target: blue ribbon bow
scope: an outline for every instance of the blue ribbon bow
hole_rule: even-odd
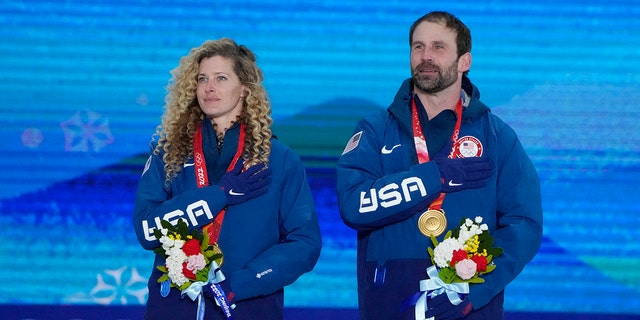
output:
[[[205,305],[202,300],[202,288],[207,285],[214,285],[219,283],[225,280],[225,277],[222,272],[218,264],[214,261],[212,261],[206,282],[200,281],[194,282],[187,288],[181,291],[182,297],[186,295],[194,301],[197,299],[198,305],[197,320],[203,320],[205,312]],[[227,316],[226,311],[227,319],[231,319],[230,312]]]
[[[426,309],[428,308],[427,303],[427,296],[432,298],[443,293],[446,293],[449,300],[453,305],[457,305],[463,302],[463,300],[459,298],[458,294],[469,294],[469,284],[465,282],[448,284],[441,280],[438,275],[438,271],[434,265],[426,269],[426,271],[429,278],[420,281],[420,291],[422,293],[416,302],[415,309],[415,320],[425,320]],[[426,320],[432,320],[435,318],[432,317]]]

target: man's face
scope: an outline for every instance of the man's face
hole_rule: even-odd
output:
[[[415,87],[428,94],[433,94],[442,91],[455,83],[464,71],[468,70],[468,66],[465,64],[466,60],[461,63],[457,55],[456,32],[439,24],[426,21],[419,24],[416,28],[413,35],[413,41],[411,45],[411,51],[410,64]]]

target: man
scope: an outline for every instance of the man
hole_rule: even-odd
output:
[[[358,231],[358,249],[357,268],[360,319],[421,319],[432,317],[436,319],[504,319],[503,305],[504,289],[536,254],[542,239],[542,214],[540,185],[538,175],[513,129],[492,113],[479,99],[479,92],[466,76],[472,61],[470,31],[457,17],[445,12],[432,12],[416,20],[409,33],[411,78],[404,81],[388,109],[360,121],[337,164],[337,188],[341,215],[346,225]],[[410,297],[420,291],[419,282],[427,278],[425,270],[432,265],[427,249],[432,246],[429,234],[442,241],[446,230],[458,228],[461,219],[481,216],[495,239],[494,245],[503,249],[503,254],[494,258],[495,270],[483,276],[485,283],[470,285],[469,293],[452,303],[445,293],[428,300],[425,315],[414,314],[415,308]]]

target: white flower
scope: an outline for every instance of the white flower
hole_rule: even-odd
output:
[[[162,246],[165,251],[166,252],[173,248],[176,248],[181,249],[185,242],[184,240],[175,240],[165,235],[160,238],[159,241],[162,245]],[[167,229],[162,229],[165,230]]]
[[[183,263],[187,260],[187,256],[182,251],[178,249],[177,251],[173,251],[172,254],[168,256],[166,260],[166,264],[168,271],[168,275],[172,282],[179,286],[189,281],[182,273],[183,269]]]
[[[483,220],[484,219],[480,216],[476,216],[475,221],[476,224],[481,224]]]
[[[488,229],[488,225],[486,224],[482,224],[480,227],[481,230],[483,231],[487,231]]]
[[[183,246],[185,242],[185,240],[174,240],[174,247],[177,248],[181,249]]]
[[[460,243],[464,243],[474,235],[474,233],[469,231],[470,230],[462,229],[461,228],[458,239]]]
[[[468,227],[470,227],[473,223],[473,221],[471,219],[467,218],[466,217],[464,225]]]
[[[159,240],[160,244],[161,243],[164,250],[165,251],[167,251],[172,248],[174,244],[174,240],[164,235]],[[167,229],[162,229],[165,230]]]
[[[174,246],[169,249],[170,250],[165,250],[165,252],[168,256],[183,257],[186,259],[186,256],[182,250],[182,249],[175,246]]]
[[[453,255],[454,250],[463,249],[463,247],[457,239],[453,238],[449,238],[441,242],[435,247],[434,252],[434,261],[439,268],[444,268],[448,267]]]

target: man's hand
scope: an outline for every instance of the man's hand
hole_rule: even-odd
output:
[[[464,299],[459,305],[454,305],[450,302],[448,297],[446,293],[444,293],[432,298],[428,301],[428,309],[426,312],[426,318],[434,317],[435,320],[452,320],[461,319],[468,315],[473,309],[473,307],[469,299]]]
[[[460,158],[451,159],[447,157],[450,149],[445,146],[444,151],[437,154],[433,159],[439,170],[442,182],[442,191],[446,193],[454,192],[471,188],[477,188],[485,186],[488,178],[492,175],[494,168],[494,164],[490,159],[478,157]]]

